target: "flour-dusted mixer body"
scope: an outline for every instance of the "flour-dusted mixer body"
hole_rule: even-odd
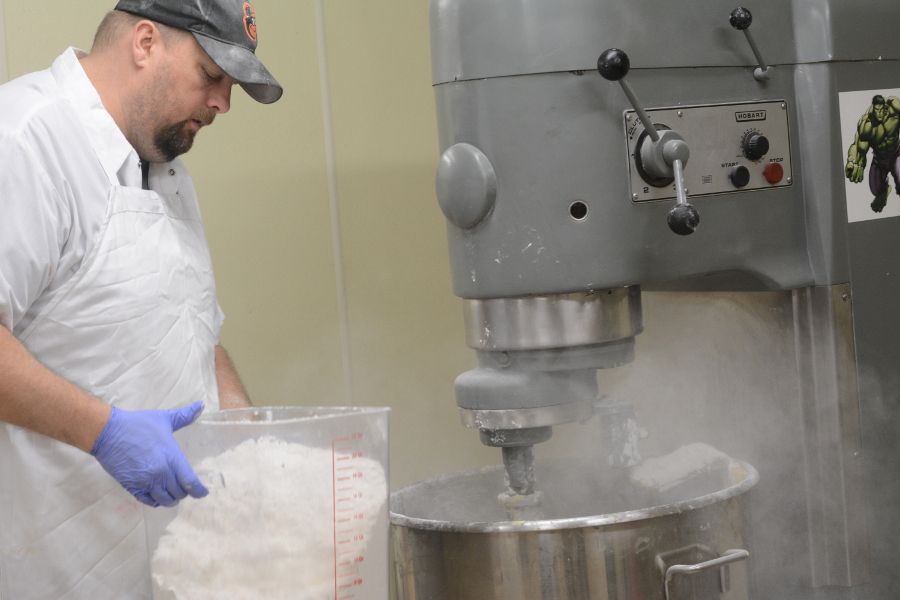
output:
[[[884,486],[885,468],[899,474],[900,286],[889,274],[900,272],[898,125],[900,121],[900,7],[888,0],[759,0],[741,8],[712,0],[612,2],[608,0],[431,0],[432,62],[441,149],[435,190],[447,223],[455,293],[464,300],[467,344],[477,351],[478,367],[459,376],[455,385],[463,422],[503,454],[503,489],[484,494],[502,509],[488,524],[458,513],[425,511],[415,494],[449,494],[438,484],[398,491],[393,504],[394,552],[400,598],[507,598],[511,589],[523,589],[521,598],[667,598],[666,579],[695,573],[656,571],[652,581],[629,587],[608,573],[588,590],[560,596],[555,567],[593,543],[571,535],[569,545],[550,535],[561,515],[547,516],[559,486],[543,485],[534,458],[560,425],[584,421],[606,446],[604,469],[585,467],[584,479],[627,477],[641,462],[632,437],[621,433],[636,417],[649,434],[642,448],[656,455],[698,440],[711,443],[759,469],[759,484],[745,496],[726,548],[703,545],[713,521],[680,526],[684,537],[631,549],[661,556],[701,544],[708,549],[702,575],[721,579],[717,592],[683,592],[671,598],[897,598],[900,586],[889,551],[900,532],[900,521],[889,508],[900,504],[900,490]],[[470,587],[433,584],[466,577],[475,563],[453,556],[445,538],[423,532],[450,531],[496,549],[491,533],[523,532],[503,539],[504,552],[485,551],[477,564],[509,575],[511,557],[538,547],[530,586],[486,577],[478,594]],[[724,585],[729,572],[742,571],[744,585]],[[652,509],[654,501],[634,499],[633,511]],[[751,557],[731,553],[742,542]],[[602,497],[595,504],[598,518],[605,514]]]

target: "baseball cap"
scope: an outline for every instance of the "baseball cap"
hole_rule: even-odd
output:
[[[115,8],[162,24],[191,32],[197,41],[215,63],[256,101],[266,104],[277,102],[284,90],[255,54],[257,43],[257,28],[255,12],[250,2],[242,0],[120,0]]]

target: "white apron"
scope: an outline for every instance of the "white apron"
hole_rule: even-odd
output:
[[[97,241],[81,265],[19,338],[31,353],[49,369],[106,402],[127,409],[171,408],[203,399],[211,410],[218,407],[214,351],[222,319],[216,300],[211,263],[199,212],[191,193],[182,198],[175,189],[180,178],[163,175],[153,182],[161,193],[120,186],[115,174],[107,173],[113,183],[106,222]],[[0,600],[121,600],[150,597],[149,569],[141,505],[107,475],[93,457],[74,448],[19,428],[0,425]]]

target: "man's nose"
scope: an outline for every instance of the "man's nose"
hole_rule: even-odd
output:
[[[227,77],[212,89],[209,99],[208,106],[214,110],[219,114],[227,113],[230,109],[230,100],[232,88],[234,81]]]

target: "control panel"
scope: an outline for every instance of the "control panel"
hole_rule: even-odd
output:
[[[792,184],[789,126],[787,102],[773,101],[649,109],[645,112],[659,132],[676,131],[690,149],[690,159],[683,168],[685,193],[694,197],[788,186]],[[677,198],[675,177],[647,167],[647,151],[642,151],[650,135],[637,111],[630,110],[623,113],[630,169],[631,199],[637,202]]]

